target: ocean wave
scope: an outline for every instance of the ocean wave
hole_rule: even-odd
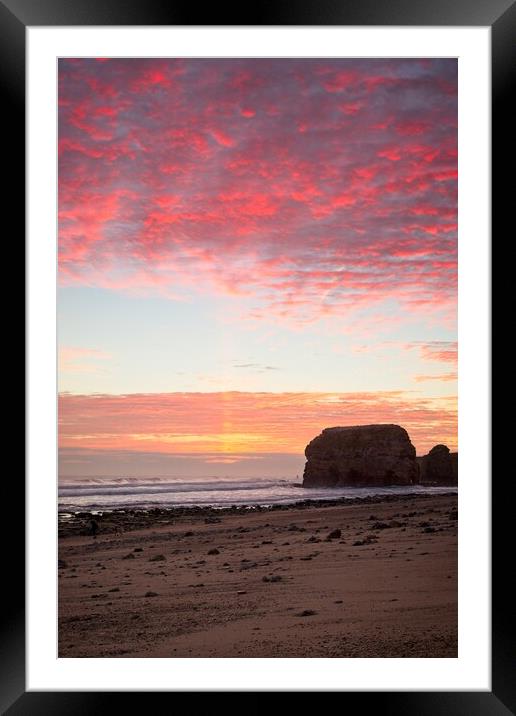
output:
[[[437,492],[458,492],[456,487],[447,488],[426,486],[352,487],[326,488],[305,490],[301,489],[300,483],[285,479],[253,479],[196,481],[151,481],[117,484],[113,480],[105,484],[96,484],[88,483],[59,485],[59,511],[103,510],[131,508],[145,509],[155,507],[205,506],[222,507],[233,505],[258,505],[289,504],[300,501],[318,501],[339,498],[350,498],[400,494],[431,494]]]
[[[207,482],[171,482],[167,483],[145,482],[133,484],[119,484],[113,483],[105,484],[99,483],[94,485],[90,484],[76,484],[60,485],[58,489],[59,496],[117,495],[162,494],[170,493],[201,492],[217,492],[246,491],[260,489],[266,489],[294,487],[296,483],[286,480],[274,480],[246,481],[241,482],[220,480]]]

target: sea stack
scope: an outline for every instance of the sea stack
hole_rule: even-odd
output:
[[[458,484],[458,453],[451,453],[448,447],[442,444],[438,444],[431,449],[428,454],[417,459],[419,466],[419,481],[423,484],[445,486],[454,486]]]
[[[397,425],[386,424],[326,428],[309,443],[305,450],[306,462],[303,478],[303,487],[310,488],[317,487],[411,485],[417,483],[419,472],[416,460],[416,452],[405,429]]]

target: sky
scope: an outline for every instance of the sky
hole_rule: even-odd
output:
[[[378,423],[403,424],[420,455],[441,441],[457,450],[457,62],[452,59],[99,59],[59,60],[59,285],[58,294],[60,475],[134,474],[295,476],[303,468],[303,448],[326,426]]]

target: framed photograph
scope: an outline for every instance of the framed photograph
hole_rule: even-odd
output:
[[[509,188],[495,177],[508,127],[507,101],[513,75],[514,4],[377,3],[336,10],[325,2],[225,23],[224,18],[198,17],[138,3],[74,4],[17,2],[2,3],[2,60],[11,135],[25,145],[22,128],[26,111],[26,172],[28,351],[27,491],[15,486],[12,497],[25,505],[25,536],[19,525],[7,561],[17,579],[5,627],[2,708],[9,713],[99,711],[105,707],[103,692],[234,691],[344,691],[348,699],[381,700],[388,713],[508,713],[516,705],[510,655],[513,649],[503,567],[496,565],[509,523],[491,480],[490,407],[490,213],[501,222]],[[24,176],[18,159],[10,191],[20,206]]]

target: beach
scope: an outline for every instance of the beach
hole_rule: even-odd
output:
[[[438,495],[410,495],[328,503],[307,502],[270,509],[185,509],[117,512],[97,518],[100,530],[96,537],[86,534],[89,515],[85,513],[60,525],[58,585],[59,657],[359,657],[457,657],[457,494]]]

